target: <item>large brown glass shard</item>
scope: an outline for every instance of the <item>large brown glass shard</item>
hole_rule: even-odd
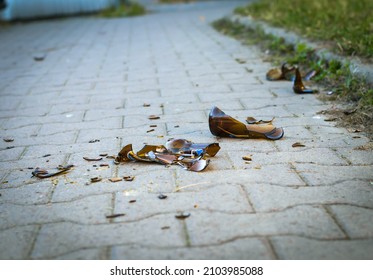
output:
[[[267,72],[266,77],[266,79],[270,81],[283,80],[291,80],[293,75],[292,74],[295,68],[294,66],[290,66],[286,63],[283,63],[280,69],[278,68],[271,69]]]
[[[58,169],[59,171],[53,173],[49,173],[47,170],[39,168],[36,168],[33,172],[32,170],[32,175],[39,178],[44,179],[42,178],[47,178],[63,174],[70,170],[75,165],[68,165],[66,166],[59,166]]]
[[[298,68],[296,68],[296,72],[295,79],[293,85],[293,91],[296,93],[301,94],[316,93],[317,91],[318,90],[309,89],[305,87],[302,81],[302,78],[300,72]]]
[[[277,128],[270,123],[262,124],[250,124],[246,125],[242,123],[228,115],[218,108],[214,106],[211,110],[209,116],[209,127],[212,134],[216,136],[222,137],[245,138],[264,138],[272,140],[277,140],[283,137],[284,133],[283,128]]]

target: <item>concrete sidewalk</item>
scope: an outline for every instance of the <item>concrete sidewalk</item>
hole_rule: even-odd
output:
[[[234,7],[248,1],[215,1],[183,5],[151,6],[156,11],[143,17],[114,19],[88,17],[42,21],[0,28],[0,195],[0,259],[373,259],[373,151],[356,149],[370,141],[359,133],[349,133],[316,113],[329,107],[312,95],[295,95],[289,82],[267,82],[264,75],[271,65],[262,61],[260,52],[216,32],[208,23],[231,12]],[[205,171],[198,173],[186,171],[177,166],[166,168],[162,165],[133,163],[115,165],[111,158],[97,163],[84,161],[83,157],[97,157],[103,153],[114,155],[126,144],[132,143],[136,152],[145,144],[164,144],[168,138],[184,138],[197,142],[220,142],[221,149]],[[242,121],[248,116],[265,119],[276,117],[275,125],[285,128],[285,137],[279,141],[216,138],[209,132],[207,118],[213,104]],[[65,175],[45,179],[31,178],[32,169],[40,167],[52,170],[60,164],[74,164],[75,168]],[[134,181],[109,182],[109,177],[135,176]],[[183,221],[174,216],[181,211],[189,212],[191,216]],[[90,177],[101,176],[103,181],[90,184]],[[251,164],[241,160],[244,155],[253,155]],[[294,142],[302,142],[306,147],[292,148]],[[156,120],[147,119],[152,114],[161,116]],[[159,193],[167,194],[167,199],[159,200]],[[126,214],[116,218],[105,218],[113,214]],[[34,55],[45,57],[40,61],[34,61]],[[14,142],[4,142],[5,138],[13,138]]]

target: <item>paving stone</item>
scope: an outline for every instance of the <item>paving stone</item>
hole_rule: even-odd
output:
[[[0,150],[0,157],[2,160],[3,161],[7,161],[16,160],[20,158],[23,153],[25,149],[22,147],[16,147],[8,146]]]
[[[373,165],[373,151],[371,150],[360,150],[349,148],[337,148],[336,151],[339,155],[349,161],[351,164],[356,165]]]
[[[50,258],[82,249],[106,246],[133,244],[142,244],[150,246],[168,247],[171,246],[181,246],[185,245],[184,235],[181,222],[178,222],[173,215],[161,215],[139,221],[130,223],[111,223],[96,225],[84,225],[69,223],[61,223],[44,225],[41,229],[37,238],[34,249],[31,256],[33,258]],[[160,228],[171,223],[173,224],[172,230],[165,231]],[[150,238],[149,235],[156,236],[159,238]]]
[[[62,260],[103,260],[107,258],[107,255],[105,247],[103,248],[99,248],[85,249],[79,250],[69,253],[56,256],[51,258],[51,259]]]
[[[119,192],[116,195],[114,213],[125,213],[126,216],[117,218],[117,221],[133,221],[143,219],[155,215],[165,213],[171,213],[186,212],[194,210],[203,210],[216,211],[228,213],[248,213],[253,211],[245,195],[245,193],[239,185],[231,185],[225,184],[204,189],[199,192],[182,192],[162,193],[168,196],[166,199],[158,199],[158,193],[154,193],[145,195],[131,195],[127,193]],[[190,185],[189,190],[193,190],[193,185]],[[136,201],[131,203],[134,199]]]
[[[351,205],[331,205],[330,208],[333,213],[338,221],[342,226],[351,238],[373,238],[373,208],[368,208],[358,207]],[[373,206],[373,200],[370,194],[370,203],[369,207]]]
[[[316,240],[293,236],[279,236],[277,237],[272,237],[271,240],[276,253],[280,259],[297,260],[364,260],[362,259],[371,260],[373,257],[373,239],[347,240]]]
[[[166,259],[173,260],[177,259],[200,260],[202,259],[207,260],[215,259],[216,260],[223,260],[238,259],[247,260],[252,259],[256,260],[269,259],[273,258],[265,241],[257,238],[244,238],[217,245],[200,247],[168,248],[163,248],[161,249],[136,245],[128,246],[113,246],[111,258],[114,259],[131,259],[135,260],[148,259]]]
[[[317,185],[332,185],[336,183],[344,181],[348,181],[352,179],[357,181],[360,180],[364,181],[368,181],[373,179],[373,166],[325,166],[314,164],[307,164],[295,163],[296,170],[306,181],[310,186]]]
[[[3,229],[18,227],[31,224],[38,224],[62,222],[72,222],[84,224],[94,224],[105,223],[105,215],[108,215],[111,211],[111,200],[112,198],[110,194],[93,196],[69,202],[38,205],[26,205],[2,204],[0,206],[1,212],[0,216],[1,218],[0,227]]]
[[[48,180],[46,181],[38,181],[34,183],[30,184],[22,185],[18,187],[12,187],[13,184],[11,180],[6,184],[2,184],[0,191],[1,195],[0,199],[1,203],[10,203],[26,205],[44,204],[49,202],[53,187],[53,184]]]
[[[29,226],[17,227],[4,230],[0,230],[0,259],[5,260],[16,260],[27,259],[33,243],[33,241],[38,230],[38,226],[30,225]]]
[[[96,128],[98,129],[113,128],[111,129],[118,128],[122,127],[122,117],[109,117],[107,118],[94,121],[89,121],[78,123],[57,123],[43,124],[39,132],[40,135],[49,135],[57,133],[65,132],[88,129]]]
[[[209,165],[204,173],[198,173],[182,172],[178,171],[177,176],[177,185],[182,186],[199,182],[219,182],[220,184],[227,183],[246,185],[255,183],[258,184],[276,184],[292,186],[303,186],[305,184],[297,174],[288,166],[284,164],[277,165],[268,165],[264,166],[254,165],[246,165],[243,169],[224,170],[210,170]],[[246,171],[242,172],[242,170]]]
[[[22,156],[22,160],[18,160],[5,162],[0,162],[0,170],[7,170],[18,174],[22,174],[21,177],[29,178],[32,176],[32,172],[36,167],[45,168],[47,167],[52,169],[57,167],[65,162],[66,156],[64,155],[49,155],[45,153],[42,155],[31,156],[26,158]],[[9,176],[13,179],[18,179],[14,176]]]
[[[228,214],[208,211],[202,212],[193,211],[190,216],[186,221],[187,227],[192,245],[197,246],[213,244],[217,244],[240,237],[244,237],[270,235],[295,235],[321,239],[342,238],[345,236],[338,227],[323,209],[317,207],[305,206],[299,206],[279,212],[248,214]],[[214,232],[219,232],[219,235],[215,235]],[[214,228],[213,233],[210,228]]]
[[[254,165],[258,164],[261,165],[268,165],[286,163],[312,163],[322,165],[347,165],[346,161],[336,155],[336,153],[329,149],[308,149],[298,150],[295,148],[289,148],[293,150],[286,152],[274,152],[260,153],[256,152],[252,153],[248,152],[249,155],[251,155],[252,160],[249,164]],[[246,155],[241,152],[229,152],[230,157],[236,168],[241,168],[247,164],[242,158],[242,156]]]
[[[277,211],[292,207],[299,205],[320,205],[343,204],[365,207],[369,207],[372,205],[373,193],[371,186],[367,182],[355,181],[345,181],[334,185],[318,186],[294,188],[274,185],[250,185],[244,186],[256,211],[261,212]]]

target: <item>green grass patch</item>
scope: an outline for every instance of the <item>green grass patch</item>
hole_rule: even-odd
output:
[[[373,0],[314,0],[310,1],[294,0],[259,0],[245,7],[236,8],[235,13],[245,16],[249,15],[255,19],[259,19],[268,22],[273,25],[286,28],[311,39],[322,40],[327,40],[330,44],[332,49],[338,53],[346,55],[356,55],[371,59],[373,58]]]
[[[146,14],[146,10],[145,7],[138,3],[131,1],[121,0],[119,5],[115,6],[105,9],[100,12],[100,16],[110,18],[125,17],[138,16]]]
[[[171,4],[182,3],[186,3],[195,2],[195,0],[159,0],[159,3],[166,4]]]
[[[337,99],[350,105],[349,111],[355,112],[348,115],[348,122],[353,126],[364,124],[367,133],[373,136],[373,87],[362,78],[356,75],[350,70],[350,65],[342,63],[336,60],[327,60],[317,55],[314,50],[302,43],[295,45],[286,43],[284,39],[271,35],[266,34],[261,27],[253,29],[226,19],[221,19],[213,23],[214,27],[221,32],[240,40],[244,43],[252,45],[257,45],[268,54],[268,59],[274,64],[279,66],[284,62],[299,66],[301,70],[312,69],[317,70],[318,74],[314,77],[314,81],[322,85],[326,92],[334,92],[329,97],[326,95],[319,95],[330,100]]]

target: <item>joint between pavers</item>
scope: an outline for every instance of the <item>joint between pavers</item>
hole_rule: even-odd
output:
[[[346,237],[345,239],[349,240],[351,239],[347,232],[346,231],[339,221],[338,221],[336,217],[328,205],[323,205],[323,207],[328,215],[329,215],[334,222],[340,230],[345,236]]]
[[[36,242],[41,230],[42,226],[43,225],[37,225],[37,228],[35,233],[32,239],[31,245],[29,251],[27,253],[27,257],[30,259],[32,259],[32,254],[35,248]]]
[[[342,154],[337,153],[336,150],[332,149],[331,148],[332,152],[333,152],[340,158],[345,161],[346,161],[346,163],[350,166],[354,165],[353,164],[347,157]]]
[[[264,237],[264,240],[263,241],[268,248],[270,252],[271,256],[272,254],[272,259],[278,260],[279,258],[278,254],[277,253],[270,237]]]
[[[296,168],[292,162],[287,163],[290,165],[290,169],[294,171],[298,176],[301,181],[304,182],[305,186],[310,186],[310,184],[306,178],[302,176],[298,170]]]
[[[189,233],[186,221],[184,220],[182,221],[181,221],[183,226],[183,230],[185,237],[185,243],[186,247],[191,247],[191,242]]]
[[[244,192],[245,196],[246,199],[249,205],[253,211],[254,212],[250,212],[255,214],[256,212],[256,210],[253,203],[252,203],[249,195],[247,191],[246,191],[244,186],[240,184],[239,185],[240,187],[243,192]]]

